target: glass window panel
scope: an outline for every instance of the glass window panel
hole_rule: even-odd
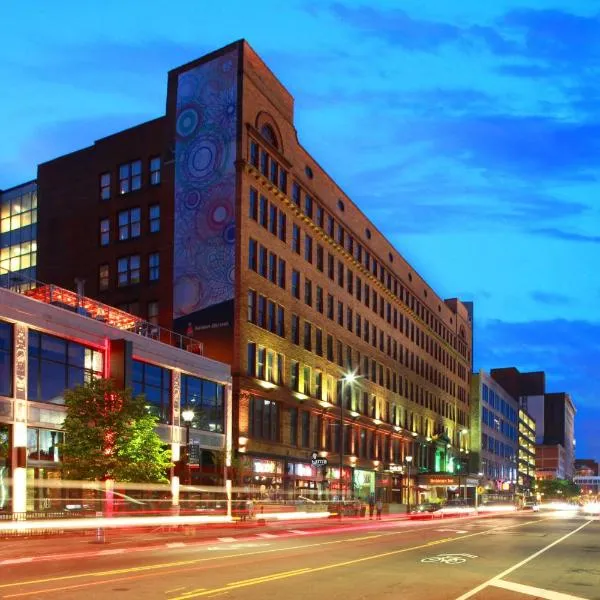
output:
[[[66,359],[67,344],[65,340],[51,336],[43,335],[41,341],[41,358],[44,360],[58,361],[64,363]]]
[[[39,460],[38,443],[38,429],[34,428],[27,428],[27,454],[29,459],[35,460]]]
[[[68,380],[67,387],[72,388],[78,385],[82,385],[86,379],[84,376],[84,369],[77,367],[69,367],[68,372]]]
[[[142,165],[141,160],[137,160],[132,163],[131,168],[132,166],[131,171],[133,175],[140,175],[142,170]]]
[[[63,394],[66,387],[66,378],[65,365],[46,361],[41,361],[41,376],[40,380],[41,386],[41,396],[38,401],[47,402],[58,404],[64,404]]]
[[[70,342],[68,345],[68,351],[67,355],[69,364],[75,366],[82,368],[85,366],[86,347],[80,344]]]

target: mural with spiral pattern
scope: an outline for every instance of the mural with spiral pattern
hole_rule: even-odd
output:
[[[237,120],[237,49],[180,74],[178,78],[176,109],[174,249],[174,319],[180,319],[234,298],[235,189],[236,132]]]

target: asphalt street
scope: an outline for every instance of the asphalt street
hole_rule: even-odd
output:
[[[174,543],[167,547],[134,552],[120,547],[102,549],[100,554],[68,560],[33,561],[0,566],[0,598],[119,599],[145,599],[188,600],[193,598],[216,597],[234,600],[302,599],[353,600],[364,599],[465,600],[469,598],[483,600],[547,598],[551,600],[600,599],[600,521],[570,515],[536,514],[529,513],[489,518],[450,519],[443,522],[393,521],[363,523],[359,529],[322,528],[313,530],[290,527],[284,536],[266,532],[242,539],[222,538],[213,543],[201,544]]]

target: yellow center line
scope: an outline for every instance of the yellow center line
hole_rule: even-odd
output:
[[[371,536],[322,542],[279,548],[225,555],[216,555],[211,557],[178,561],[103,571],[82,573],[0,584],[0,589],[33,585],[86,578],[99,578],[124,574],[148,572],[157,570],[194,565],[202,563],[232,558],[237,559],[245,557],[331,545],[343,544],[349,541],[356,541],[391,535],[398,535],[420,531],[429,531],[430,527],[419,528],[419,529],[388,532]],[[501,528],[497,527],[485,531],[467,535],[462,535],[458,538],[447,538],[450,539],[461,539],[475,535],[479,535]],[[508,527],[519,527],[547,519],[540,519],[536,521],[530,521]],[[3,596],[7,598],[28,595],[35,592],[25,593]]]
[[[454,541],[482,535],[489,533],[498,528],[493,528],[485,531],[436,540],[419,545],[378,554],[370,555],[363,557],[313,568],[300,569],[297,571],[278,573],[272,575],[259,578],[254,578],[228,584],[224,587],[216,588],[204,591],[196,594],[173,598],[172,600],[188,600],[195,598],[216,594],[220,592],[247,587],[291,577],[294,577],[347,566],[396,555]],[[533,523],[537,523],[545,518],[534,521],[530,521],[512,526],[512,527],[521,527]],[[511,526],[500,528],[508,530]]]

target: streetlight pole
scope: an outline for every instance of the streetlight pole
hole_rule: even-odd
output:
[[[410,497],[411,475],[411,466],[413,458],[411,455],[405,457],[405,461],[407,465],[407,472],[408,476],[407,481],[407,513],[410,514]]]
[[[186,466],[186,484],[191,484],[191,480],[187,481],[190,472],[189,468],[190,462],[190,451],[189,447],[190,443],[190,430],[191,424],[195,417],[195,412],[191,409],[187,409],[182,411],[181,415],[184,421],[186,428],[186,444],[185,448]]]
[[[344,450],[344,404],[346,392],[346,385],[348,384],[352,385],[356,379],[356,374],[353,372],[347,372],[342,378],[342,392],[340,400],[340,442],[339,455],[340,459],[339,472],[339,498],[340,502],[339,511],[339,518],[342,519],[343,507],[343,497],[342,493],[343,485]]]

